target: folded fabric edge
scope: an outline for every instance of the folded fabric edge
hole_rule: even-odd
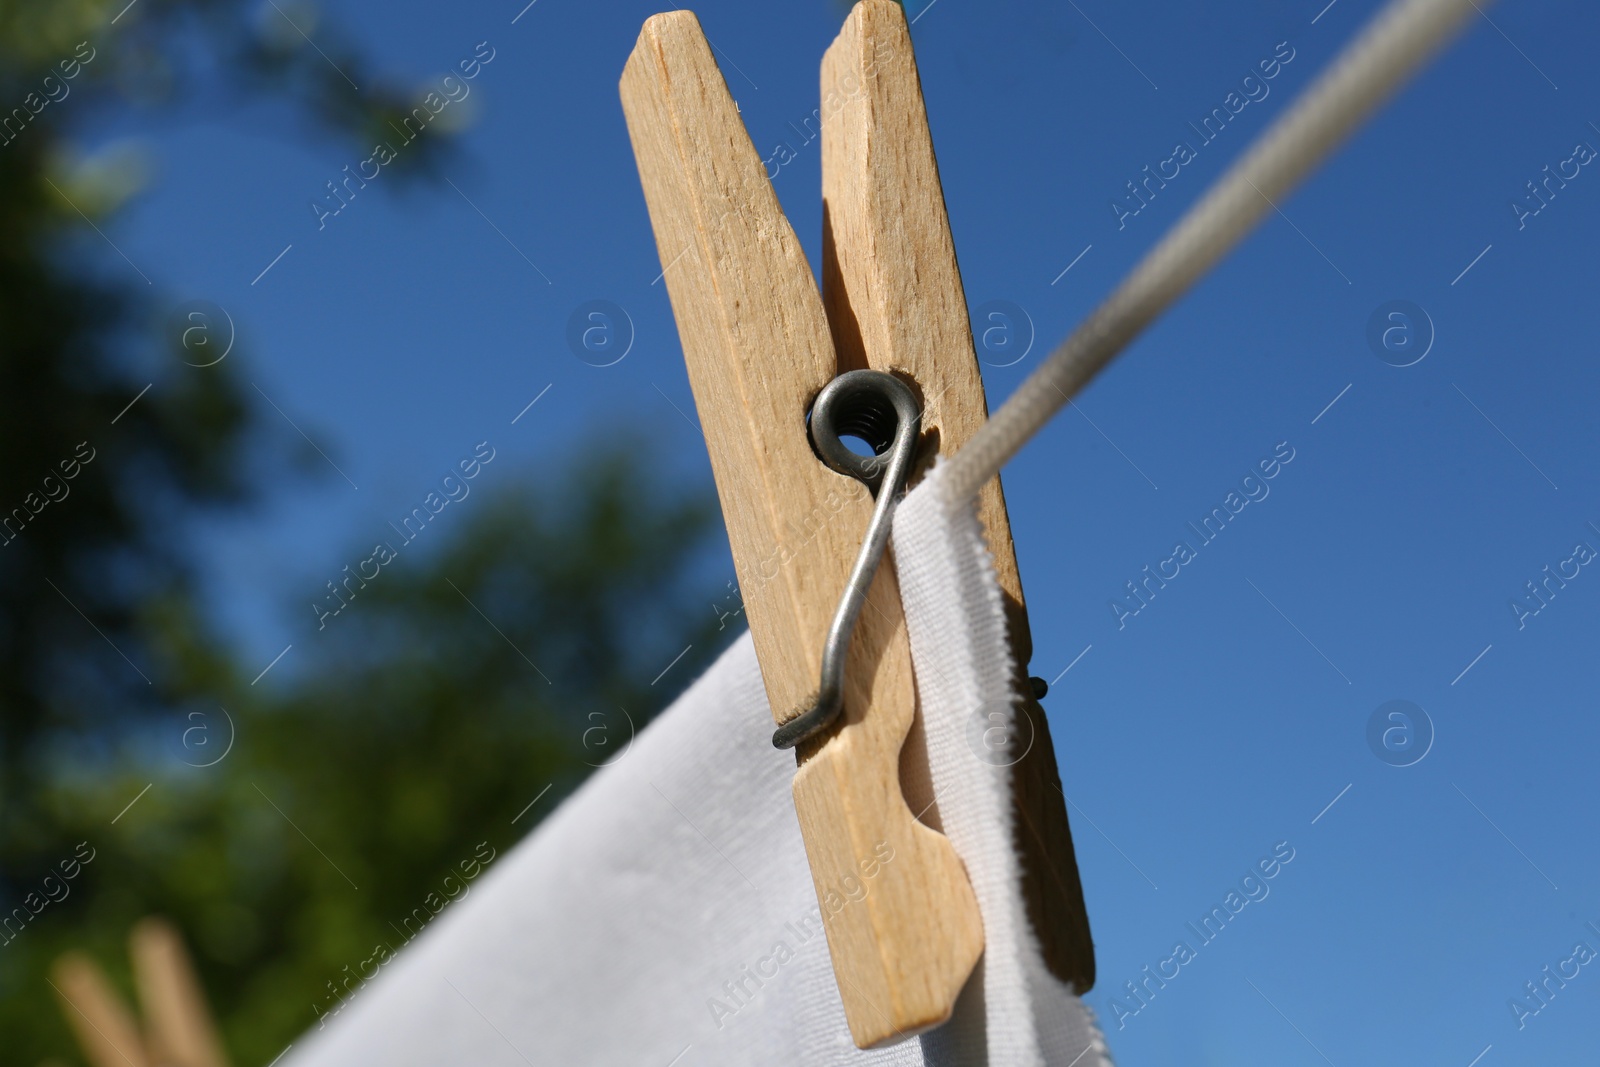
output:
[[[1001,593],[973,501],[948,501],[943,483],[947,466],[942,458],[897,510],[894,531],[895,555],[929,753],[930,771],[945,831],[967,866],[984,920],[987,950],[950,1024],[923,1039],[929,1062],[983,1062],[992,1067],[1074,1063],[1078,1067],[1109,1067],[1111,1060],[1091,1010],[1048,971],[1021,894],[1021,862],[1014,845],[1010,750],[987,743],[996,733],[1009,738],[1014,717],[1013,668]]]

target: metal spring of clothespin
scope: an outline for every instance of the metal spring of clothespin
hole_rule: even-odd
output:
[[[791,748],[824,730],[836,720],[843,709],[845,664],[851,636],[876,570],[884,554],[896,504],[903,493],[913,460],[921,422],[921,409],[911,388],[888,372],[865,369],[846,372],[830,381],[818,396],[810,416],[810,438],[819,458],[833,470],[862,481],[876,495],[876,507],[828,633],[822,657],[819,691],[803,710],[774,731],[772,744],[779,749]],[[866,456],[851,450],[842,440],[846,435],[866,442],[874,453]]]

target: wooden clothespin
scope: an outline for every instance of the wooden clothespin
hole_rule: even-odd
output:
[[[74,952],[62,956],[53,967],[53,985],[63,1002],[61,1008],[85,1056],[94,1067],[228,1067],[227,1059],[191,962],[176,929],[163,920],[148,917],[136,924],[130,935],[130,955],[144,1018],[142,1026],[114,989],[100,966],[85,954]]]
[[[774,718],[782,724],[815,697],[825,639],[874,508],[866,486],[823,465],[808,439],[807,415],[822,388],[842,372],[865,367],[890,372],[913,388],[922,406],[923,467],[935,453],[956,450],[988,415],[906,20],[892,0],[863,0],[850,15],[822,66],[822,163],[825,210],[822,293],[778,201],[694,14],[680,10],[648,19],[621,78],[621,97],[728,531],[739,583]],[[942,833],[928,777],[907,637],[893,567],[878,567],[848,650],[842,717],[829,730],[801,745],[793,793],[847,1020],[859,1048],[892,1043],[945,1021],[983,949],[982,917],[959,857]],[[1084,992],[1093,983],[1093,953],[1063,800],[1043,711],[1029,698],[1017,698],[1034,734],[1028,754],[1013,768],[1017,834],[1030,917],[1053,974]],[[1024,671],[1032,649],[999,479],[984,488],[979,507],[1008,603],[1013,649]],[[828,904],[871,869],[866,895],[837,909]]]

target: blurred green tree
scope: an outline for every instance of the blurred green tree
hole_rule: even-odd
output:
[[[539,490],[526,484],[485,500],[438,551],[385,570],[327,627],[294,681],[277,694],[252,687],[207,642],[191,609],[169,600],[153,622],[172,662],[188,663],[189,699],[167,713],[164,736],[115,760],[92,780],[73,767],[49,785],[50,824],[62,859],[83,839],[96,851],[60,905],[52,904],[0,953],[7,984],[0,1062],[22,1064],[71,1047],[42,976],[61,950],[87,947],[117,974],[128,929],[142,914],[161,913],[179,925],[191,945],[229,1046],[242,1063],[263,1063],[359,989],[389,952],[397,951],[444,905],[471,893],[472,879],[548,812],[596,765],[620,756],[662,698],[651,677],[688,641],[695,651],[673,670],[685,680],[734,632],[685,590],[687,568],[714,522],[714,505],[692,497],[659,498],[636,469],[637,449],[616,448]],[[113,829],[107,818],[153,780],[132,814]],[[180,753],[179,734],[203,721],[204,743]]]
[[[370,83],[360,101],[318,55],[234,0],[141,0],[137,8],[112,0],[44,4],[0,0],[0,107],[0,164],[0,457],[0,772],[7,878],[27,872],[30,839],[50,821],[34,802],[56,770],[53,754],[60,741],[170,704],[172,677],[142,617],[162,597],[189,599],[192,577],[173,531],[173,514],[243,502],[251,416],[239,385],[238,360],[218,365],[210,375],[180,375],[138,365],[138,350],[150,347],[146,289],[107,283],[72,253],[95,219],[113,211],[138,183],[134,160],[72,163],[72,130],[110,111],[178,106],[179,101],[226,96],[201,90],[204,79],[225,78],[220,88],[235,93],[275,91],[322,133],[370,143],[364,131],[401,108],[410,96],[365,73],[365,63],[334,35],[324,33],[324,48]],[[448,143],[426,136],[404,163],[425,170]],[[224,62],[201,65],[195,57],[197,38]],[[157,379],[148,395],[132,406],[149,374]],[[287,5],[309,19],[303,4]]]
[[[237,355],[205,375],[163,374],[137,362],[154,340],[146,287],[110,284],[72,251],[137,185],[127,167],[73,164],[68,150],[76,124],[129,108],[184,110],[179,101],[243,101],[269,94],[313,131],[361,146],[412,103],[412,92],[387,85],[335,31],[317,28],[318,53],[301,36],[316,14],[304,3],[249,4],[228,0],[65,0],[49,4],[0,0],[0,105],[14,101],[27,115],[0,122],[0,688],[0,916],[21,914],[0,931],[0,1066],[73,1055],[45,974],[64,949],[87,948],[127,987],[123,941],[138,916],[161,912],[183,928],[236,1061],[265,1063],[333,1006],[380,942],[396,948],[471,869],[521,836],[594,766],[623,748],[663,695],[646,681],[687,642],[694,647],[673,674],[688,678],[733,631],[683,589],[684,576],[715,524],[713,503],[697,497],[665,500],[630,458],[648,450],[616,445],[556,484],[526,484],[474,504],[448,540],[408,554],[334,621],[282,689],[252,688],[205,620],[181,532],[197,513],[248,505],[255,476],[288,453],[254,418]],[[407,171],[424,180],[450,148],[442,130],[402,157]],[[95,55],[71,78],[71,96],[47,104],[48,85],[85,40]],[[82,841],[94,854],[68,881],[60,876]],[[133,814],[111,826],[109,817],[149,784]],[[179,746],[202,722],[207,750]],[[364,86],[358,98],[340,70]]]

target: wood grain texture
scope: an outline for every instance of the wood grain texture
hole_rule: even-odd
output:
[[[860,484],[825,467],[811,450],[804,419],[818,391],[840,371],[817,286],[693,14],[673,11],[647,20],[620,82],[623,106],[725,518],[742,594],[774,717],[782,722],[802,709],[817,689],[825,635],[870,517],[871,497]],[[878,570],[848,656],[844,715],[838,725],[800,751],[794,797],[848,1025],[860,1048],[892,1043],[946,1020],[982,949],[982,921],[963,867],[948,840],[916,819],[902,794],[897,769],[916,706],[909,650],[892,566]]]
[[[892,0],[864,0],[855,7],[822,63],[820,120],[824,209],[823,297],[841,368],[869,367],[898,374],[914,383],[924,403],[923,430],[943,454],[956,452],[987,419],[987,406],[904,9]],[[1043,711],[1030,699],[1019,703],[1019,742],[1031,745],[1013,771],[1017,842],[1025,873],[1024,896],[1052,972],[1084,992],[1094,983],[1093,949],[1058,773]],[[1003,493],[998,476],[982,488],[977,505],[1007,606],[1009,636],[1018,669],[1018,692],[1024,692],[1032,644]]]
[[[168,922],[152,917],[139,921],[130,933],[130,951],[151,1057],[164,1067],[228,1067],[228,1062],[188,954],[176,929]]]
[[[115,991],[99,966],[82,953],[72,952],[59,957],[52,969],[52,983],[63,1002],[62,1011],[73,1031],[86,1060],[94,1067],[153,1067],[137,1023],[127,1005]]]

